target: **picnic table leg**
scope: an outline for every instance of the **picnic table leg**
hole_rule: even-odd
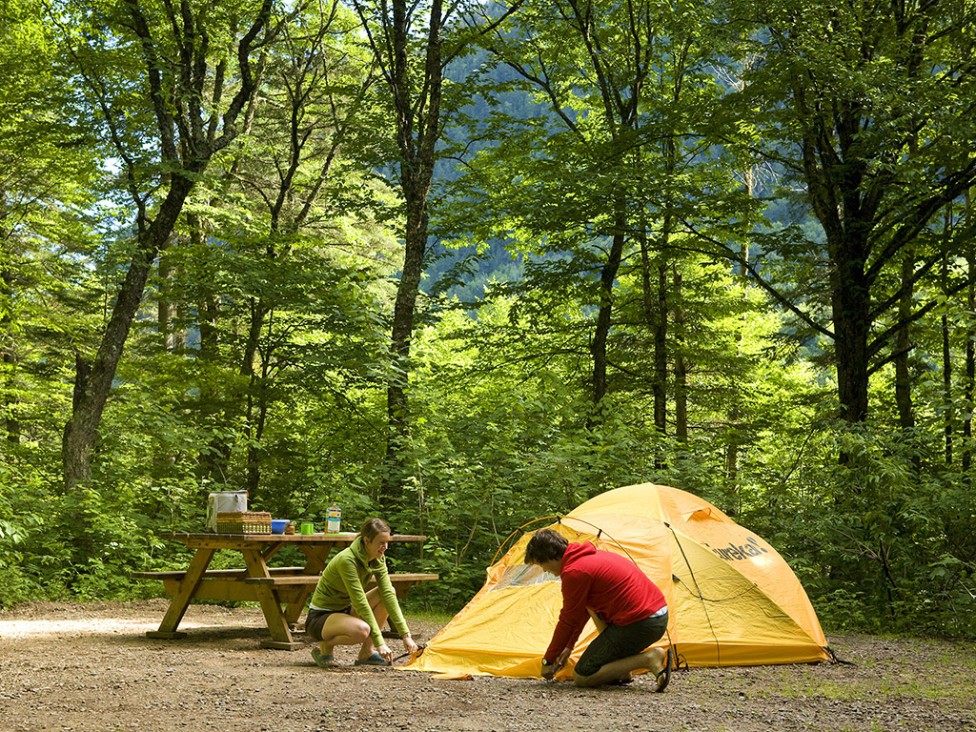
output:
[[[268,586],[257,586],[257,595],[272,639],[262,641],[261,646],[271,648],[289,650],[296,650],[302,647],[302,643],[293,640],[290,629],[282,610],[282,602],[275,588]],[[242,550],[249,577],[270,577],[270,573],[264,556],[258,551]]]
[[[310,587],[305,587],[299,592],[298,599],[286,605],[284,613],[286,622],[290,628],[294,628],[298,622],[304,609],[307,604],[310,597],[313,592],[314,588]]]
[[[324,569],[328,558],[333,548],[331,544],[320,546],[308,544],[298,545],[306,557],[306,563],[301,574],[319,576]],[[314,587],[306,587],[301,590],[297,599],[286,606],[285,611],[285,619],[290,628],[294,627],[298,622],[310,597],[314,591]]]
[[[185,637],[185,633],[176,631],[215,552],[215,549],[199,548],[194,555],[183,580],[179,584],[179,589],[173,596],[166,613],[157,631],[146,632],[147,637],[169,639]]]

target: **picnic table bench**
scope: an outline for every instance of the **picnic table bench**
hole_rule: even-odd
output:
[[[147,636],[155,638],[180,638],[187,635],[177,629],[190,603],[197,600],[252,601],[260,603],[271,637],[261,642],[264,647],[293,650],[303,647],[303,643],[294,639],[293,632],[333,548],[347,546],[357,537],[355,533],[326,534],[258,534],[170,533],[162,536],[184,543],[195,551],[187,570],[139,571],[130,574],[134,578],[162,581],[166,592],[172,599],[158,630],[147,632]],[[411,588],[422,582],[438,580],[438,575],[426,573],[391,573],[390,578],[399,598],[404,598]],[[294,546],[306,556],[304,566],[270,566],[267,561],[285,546]],[[226,569],[209,569],[210,562],[218,550],[240,551],[246,567]],[[391,542],[424,542],[425,536],[393,534]]]

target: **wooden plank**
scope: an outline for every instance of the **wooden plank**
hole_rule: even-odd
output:
[[[130,577],[137,579],[165,580],[170,579],[180,580],[186,575],[185,571],[175,570],[171,571],[139,571],[130,573]],[[244,578],[246,573],[244,568],[230,569],[208,570],[203,574],[203,580],[215,578]],[[269,567],[268,571],[273,575],[280,575],[299,574],[305,569],[301,566],[289,566],[287,567]]]
[[[316,584],[320,575],[308,574],[288,574],[269,577],[244,577],[243,582],[250,584],[259,584],[279,586]],[[440,575],[427,573],[398,573],[389,575],[392,585],[407,584],[413,585],[425,581],[437,581]]]
[[[297,534],[234,534],[171,532],[163,532],[158,535],[162,538],[179,541],[193,547],[237,548],[245,544],[292,544],[315,543],[350,544],[359,534],[347,532],[332,534],[321,532],[307,535]],[[392,534],[390,543],[421,543],[426,541],[426,535]]]
[[[201,582],[198,586],[194,595],[193,600],[205,600],[251,602],[259,602],[260,598],[257,587],[253,584],[242,582],[238,580],[214,580]],[[302,597],[303,586],[278,587],[277,594],[282,603],[302,603],[306,598]],[[173,596],[179,591],[180,582],[176,580],[164,580],[164,590],[168,595]]]
[[[260,585],[281,586],[298,585],[316,585],[320,576],[313,574],[309,575],[297,574],[291,575],[281,575],[269,577],[246,577],[242,580],[247,584]]]
[[[130,577],[136,579],[166,580],[171,579],[180,580],[185,577],[186,571],[142,571],[130,573]]]

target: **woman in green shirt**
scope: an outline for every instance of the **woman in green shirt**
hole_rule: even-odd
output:
[[[320,644],[311,653],[318,667],[335,666],[333,650],[336,645],[361,645],[356,665],[390,665],[394,655],[384,641],[381,628],[388,618],[400,637],[407,653],[415,653],[418,648],[405,621],[389,576],[384,557],[390,540],[390,526],[384,521],[374,517],[363,524],[356,539],[329,562],[318,581],[306,620],[306,632]],[[365,588],[372,577],[377,585],[367,592]]]

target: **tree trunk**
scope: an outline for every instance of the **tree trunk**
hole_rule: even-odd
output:
[[[428,220],[426,204],[430,181],[429,176],[426,181],[404,182],[407,210],[404,263],[395,301],[391,343],[392,366],[387,388],[388,435],[383,493],[385,501],[396,505],[400,504],[400,486],[410,472],[406,455],[409,448],[410,425],[407,389],[409,382],[411,343],[424,258],[426,252]]]
[[[976,405],[976,337],[976,330],[970,322],[966,329],[964,402],[963,407],[966,416],[963,423],[963,446],[961,460],[963,480],[968,482],[972,463],[973,445],[973,412]],[[967,309],[970,314],[976,313],[976,286],[972,283],[976,272],[976,246],[970,237],[966,250],[966,259],[970,283],[967,289]],[[967,220],[972,221],[972,208],[970,194],[966,192],[965,208]]]
[[[436,158],[436,145],[441,129],[440,110],[444,70],[441,52],[443,9],[442,0],[432,0],[427,18],[426,47],[421,86],[414,85],[409,64],[413,11],[405,0],[392,0],[392,18],[383,15],[384,39],[371,36],[374,54],[384,68],[396,115],[396,134],[399,156],[400,180],[406,212],[404,260],[394,306],[391,340],[391,366],[387,386],[388,429],[384,472],[380,489],[380,500],[393,512],[402,505],[402,484],[412,471],[407,459],[410,446],[410,428],[408,394],[411,344],[417,301],[427,245],[429,216],[428,200]],[[364,26],[369,26],[363,6],[356,5]]]
[[[652,263],[646,236],[641,243],[643,306],[645,320],[652,337],[653,347],[652,370],[653,417],[655,429],[662,435],[667,434],[667,366],[668,362],[667,343],[668,318],[667,281],[667,270],[663,260],[663,254]]]
[[[742,418],[742,407],[740,394],[734,373],[732,377],[733,399],[728,416],[729,427],[725,461],[725,473],[727,482],[731,490],[738,496],[738,471],[739,449],[742,439],[740,435],[740,422]],[[740,243],[738,270],[738,278],[741,284],[744,305],[748,308],[747,300],[749,289],[748,267],[750,260],[749,239],[744,237]],[[745,193],[751,200],[757,196],[757,166],[750,165],[745,168],[743,176]],[[742,319],[743,326],[737,341],[737,355],[742,355],[748,314],[744,312]],[[750,57],[745,65],[747,69],[752,68],[755,59]]]
[[[685,318],[682,306],[678,305],[674,310],[675,326],[675,341],[674,356],[675,384],[674,388],[675,402],[675,436],[677,441],[682,444],[688,444],[688,388],[687,384],[688,364],[685,356],[686,350]],[[681,303],[682,283],[682,276],[678,268],[674,266],[674,284],[672,291],[676,302]]]
[[[868,391],[869,361],[868,342],[870,331],[870,285],[866,270],[868,245],[865,238],[870,225],[868,221],[857,220],[852,212],[843,220],[836,208],[829,205],[833,193],[827,181],[829,174],[808,163],[807,174],[814,208],[826,234],[830,261],[829,278],[830,282],[834,328],[834,356],[837,372],[840,416],[849,424],[862,423],[868,416]],[[807,158],[816,157],[812,150],[807,149]],[[858,208],[856,204],[851,203],[851,208]]]
[[[255,501],[259,491],[261,471],[260,462],[264,451],[260,443],[263,436],[267,415],[267,382],[270,353],[261,354],[259,349],[261,333],[267,323],[271,311],[262,299],[251,300],[251,316],[248,335],[240,367],[240,375],[248,378],[248,389],[245,413],[245,430],[247,435],[246,480],[250,498]],[[230,424],[233,418],[228,413],[226,422]]]
[[[165,253],[172,247],[173,238],[171,234],[160,248],[158,277],[159,281],[157,307],[158,330],[161,338],[162,346],[166,352],[174,352],[182,349],[183,341],[181,335],[175,331],[176,307],[173,301],[173,285],[175,277],[174,269]]]
[[[124,0],[131,20],[127,27],[137,36],[144,66],[147,99],[155,115],[160,156],[168,171],[165,175],[166,192],[152,221],[147,215],[148,194],[139,192],[133,168],[127,168],[130,195],[139,209],[137,245],[91,367],[79,358],[76,373],[74,409],[62,437],[63,480],[66,491],[72,493],[90,478],[92,452],[96,443],[99,425],[131,325],[141,303],[152,264],[171,235],[195,180],[204,172],[213,154],[227,146],[238,135],[237,120],[255,92],[256,85],[250,63],[254,45],[266,45],[268,38],[259,39],[271,15],[272,0],[263,0],[253,21],[236,43],[238,86],[221,119],[219,138],[216,115],[208,127],[199,123],[208,113],[202,106],[209,90],[210,100],[216,107],[223,89],[224,68],[207,75],[211,51],[203,16],[195,16],[191,5],[183,4],[178,15],[170,5],[168,23],[169,39],[178,45],[181,67],[175,70],[159,58],[165,41],[155,38],[155,28],[139,0]],[[92,89],[100,104],[120,159],[128,166],[131,157],[120,135],[104,88],[95,83]],[[84,534],[84,523],[78,525],[78,535]]]
[[[193,183],[190,178],[173,175],[168,193],[151,225],[139,234],[137,248],[117,297],[95,358],[90,366],[79,359],[76,374],[74,410],[65,427],[62,440],[64,488],[69,492],[90,479],[91,455],[97,440],[98,428],[132,322],[140,305],[152,264],[161,246],[170,235]]]
[[[909,252],[902,260],[902,293],[898,313],[900,324],[895,339],[895,395],[899,416],[899,422],[902,430],[912,430],[915,426],[915,421],[911,389],[912,381],[909,365],[909,357],[911,348],[909,319],[911,315],[914,290],[912,283],[913,267],[913,258]]]
[[[592,392],[592,403],[597,408],[607,392],[607,346],[609,333],[612,323],[613,289],[621,261],[625,240],[626,211],[623,201],[618,198],[616,207],[615,226],[610,251],[602,268],[599,288],[600,305],[590,349],[593,365]]]
[[[16,402],[13,397],[13,383],[16,378],[16,367],[17,361],[14,334],[8,330],[10,323],[10,309],[7,304],[13,293],[13,272],[6,263],[7,257],[0,257],[0,352],[2,352],[3,376],[5,383],[3,402],[5,416],[4,420],[5,438],[10,444],[19,444],[21,431],[19,421],[15,415]],[[0,189],[0,206],[3,206],[4,194]],[[6,236],[2,235],[0,241],[6,241]]]
[[[656,266],[656,305],[652,327],[654,349],[653,354],[653,383],[652,388],[654,400],[654,427],[662,435],[668,434],[668,397],[669,329],[670,310],[668,294],[667,265],[663,252]]]
[[[943,384],[944,424],[944,459],[947,466],[951,465],[953,460],[953,438],[955,415],[952,394],[952,358],[948,315],[943,311],[940,319],[942,342],[942,354],[943,366],[942,370]],[[948,258],[944,257],[942,263],[942,277],[943,293],[948,289]]]

